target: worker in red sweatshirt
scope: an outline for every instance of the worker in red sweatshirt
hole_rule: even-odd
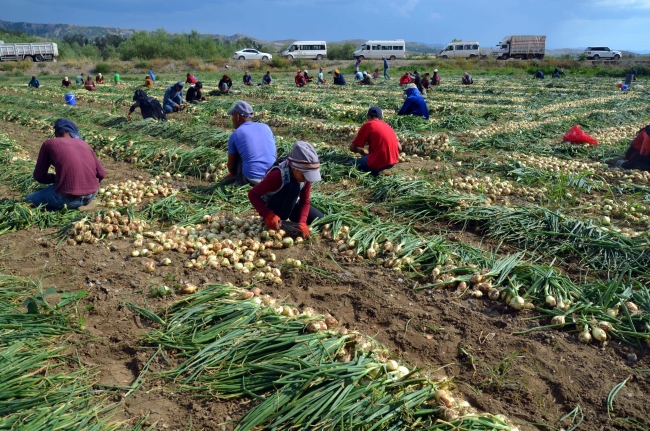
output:
[[[310,199],[311,182],[321,181],[319,168],[320,163],[315,149],[308,142],[298,141],[294,145],[287,159],[270,168],[264,178],[248,192],[248,196],[251,203],[264,220],[267,228],[277,230],[281,228],[281,222],[287,219],[298,224],[297,228],[304,238],[308,238],[310,233],[308,226],[316,219],[323,217],[323,212],[311,206]]]
[[[25,200],[36,206],[44,205],[48,211],[57,211],[64,208],[73,209],[87,205],[95,198],[101,181],[105,178],[106,173],[91,147],[83,140],[75,123],[68,119],[60,118],[55,123],[55,138],[45,141],[40,149],[33,175],[34,179],[39,183],[51,185],[39,191],[29,194]],[[48,173],[50,166],[54,167],[55,173]]]

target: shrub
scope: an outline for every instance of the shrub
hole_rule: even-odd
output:
[[[12,63],[7,62],[3,62],[1,63],[0,64],[0,71],[9,72],[13,70],[14,68],[14,64]]]
[[[279,69],[287,69],[290,65],[290,61],[287,59],[280,56],[277,56],[272,59],[271,63],[270,63],[272,67]]]
[[[114,68],[110,65],[106,63],[97,63],[94,69],[94,73],[99,73],[106,74],[110,73],[113,69]]]
[[[327,58],[331,60],[350,60],[354,58],[353,54],[356,48],[355,45],[349,42],[347,42],[344,44],[329,45],[327,51]]]

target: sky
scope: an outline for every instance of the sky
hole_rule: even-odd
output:
[[[0,0],[1,20],[107,26],[148,30],[163,28],[171,32],[187,32],[194,30],[204,33],[232,35],[238,33],[264,40],[296,39],[337,41],[348,39],[399,39],[430,44],[444,44],[454,39],[478,40],[482,47],[493,47],[505,36],[513,34],[546,35],[548,49],[577,48],[601,45],[620,50],[650,51],[650,0],[523,0],[463,0],[459,1],[405,0],[234,0],[212,1],[144,0],[71,1],[49,0]]]

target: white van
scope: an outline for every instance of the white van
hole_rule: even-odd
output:
[[[290,59],[299,58],[303,58],[320,60],[326,58],[327,54],[327,46],[325,41],[295,41],[285,50],[280,54],[284,57]]]
[[[405,43],[403,39],[399,39],[397,40],[370,40],[360,46],[360,48],[353,53],[355,59],[380,59],[384,57],[390,60],[401,59],[405,58]]]
[[[438,53],[438,57],[445,58],[450,58],[454,57],[461,58],[476,58],[480,57],[479,42],[475,41],[458,41],[449,43],[445,48]]]

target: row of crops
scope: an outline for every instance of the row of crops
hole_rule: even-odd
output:
[[[338,324],[335,317],[262,294],[265,285],[281,286],[286,275],[298,271],[322,271],[316,262],[304,261],[305,248],[322,247],[339,261],[393,273],[408,280],[407,288],[419,294],[454,288],[456,298],[494,301],[532,318],[528,332],[558,330],[571,334],[577,343],[605,345],[611,339],[640,350],[650,347],[650,251],[650,191],[647,172],[611,170],[602,162],[623,153],[650,113],[645,89],[616,94],[611,82],[573,78],[549,84],[505,78],[482,78],[472,88],[447,84],[427,94],[432,120],[396,116],[402,90],[389,81],[370,87],[311,87],[296,89],[283,76],[273,88],[247,87],[234,96],[216,96],[163,122],[124,119],[136,84],[77,94],[78,107],[62,104],[63,90],[47,86],[35,92],[12,84],[0,88],[0,119],[13,127],[48,135],[56,117],[73,119],[100,158],[128,163],[152,179],[110,178],[102,187],[93,212],[46,213],[24,205],[19,198],[39,187],[31,179],[35,155],[9,131],[0,132],[1,184],[6,194],[0,202],[0,233],[6,235],[27,229],[45,229],[60,247],[87,247],[127,240],[142,271],[155,277],[171,264],[212,277],[235,274],[245,285],[185,284],[152,288],[150,296],[188,296],[162,309],[125,304],[157,327],[143,338],[142,344],[177,356],[180,364],[154,377],[194,396],[222,398],[249,397],[254,404],[235,429],[328,429],[517,430],[503,412],[480,412],[464,400],[451,381],[434,379],[427,370],[410,367],[374,339]],[[64,340],[67,331],[83,332],[71,322],[39,319],[63,319],[62,314],[37,297],[38,286],[8,278],[7,340],[18,339],[21,346],[2,341],[1,359],[17,373],[48,381],[53,386],[23,382],[58,394],[34,393],[31,405],[12,393],[0,400],[1,417],[36,430],[53,421],[67,429],[126,429],[109,418],[116,406],[104,402],[108,393],[93,387],[93,371],[67,363],[68,373],[53,374],[68,361]],[[246,190],[222,186],[230,124],[226,112],[238,98],[252,103],[258,120],[275,128],[279,155],[286,154],[297,138],[312,142],[321,157],[323,180],[313,188],[312,203],[327,215],[313,225],[315,240],[293,242],[281,232],[267,231],[248,203]],[[353,169],[347,148],[371,105],[380,105],[408,153],[390,175],[371,178]],[[560,137],[576,123],[602,142],[598,147],[562,143]],[[449,232],[469,232],[483,239],[480,244],[449,240]],[[49,331],[32,333],[15,319],[25,319]],[[26,297],[32,297],[32,314],[19,306]],[[46,398],[54,408],[38,413]],[[162,98],[164,84],[149,93]],[[217,83],[203,82],[208,92]],[[25,342],[39,349],[23,349]],[[143,417],[134,430],[148,422]]]

